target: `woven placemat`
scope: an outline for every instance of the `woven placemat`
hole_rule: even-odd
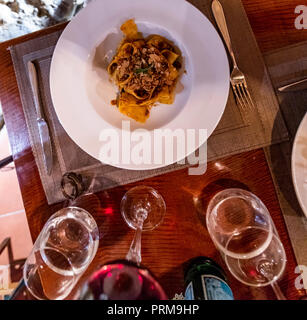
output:
[[[296,196],[292,180],[291,167],[291,157],[294,139],[298,128],[307,111],[307,90],[283,93],[278,92],[278,88],[287,84],[295,82],[307,77],[307,41],[271,52],[265,55],[265,60],[269,70],[274,87],[275,87],[280,106],[280,111],[283,115],[290,135],[290,140],[282,143],[265,148],[267,159],[269,163],[279,201],[287,227],[297,261],[299,265],[307,266],[307,220],[300,207]],[[307,289],[307,282],[305,286]]]
[[[63,174],[69,171],[80,173],[85,177],[86,183],[91,192],[96,192],[179,169],[183,168],[187,165],[175,164],[161,169],[146,171],[135,171],[119,169],[111,166],[105,165],[89,156],[73,142],[59,123],[52,104],[49,86],[49,74],[51,59],[54,49],[61,32],[55,33],[19,44],[10,48],[32,147],[45,193],[49,204],[64,200],[60,187],[60,182]],[[218,126],[208,141],[208,161],[281,142],[288,139],[288,132],[280,112],[278,103],[264,62],[242,4],[240,0],[222,0],[233,43],[234,50],[240,67],[246,76],[256,108],[249,111],[248,117],[249,121],[245,120],[236,104],[231,89],[225,112]],[[54,154],[54,165],[50,177],[45,172],[38,132],[36,117],[27,71],[27,61],[34,61],[38,67],[40,92],[42,102],[48,124],[50,128]],[[211,0],[193,0],[189,1],[199,9],[214,23],[211,11]]]

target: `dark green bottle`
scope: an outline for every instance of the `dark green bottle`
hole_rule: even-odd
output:
[[[227,283],[227,280],[224,272],[222,268],[211,259],[206,257],[198,257],[189,261],[188,266],[186,270],[184,279],[185,293],[185,300],[234,300],[233,294],[231,289]]]

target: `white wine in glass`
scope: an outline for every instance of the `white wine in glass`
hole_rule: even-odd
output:
[[[85,270],[89,265],[93,259],[98,249],[99,237],[97,224],[91,215],[83,209],[75,207],[68,207],[60,210],[49,218],[43,229],[35,242],[32,250],[26,261],[23,272],[23,278],[28,291],[34,298],[42,300],[60,300],[67,297]]]
[[[275,227],[268,210],[262,201],[252,193],[241,189],[226,189],[215,195],[209,203],[206,215],[206,220],[209,233],[215,245],[222,255],[229,269],[233,276],[243,283],[252,286],[262,286],[271,285],[278,299],[285,299],[276,281],[282,276],[286,263],[286,257],[284,248],[279,238]]]
[[[270,243],[261,253],[256,256],[250,257],[252,258],[242,259],[235,258],[225,255],[225,261],[230,271],[234,277],[246,285],[258,287],[263,286],[271,285],[278,299],[284,300],[285,298],[281,292],[276,282],[282,275],[285,269],[286,263],[286,256],[284,248],[279,238],[274,234]]]

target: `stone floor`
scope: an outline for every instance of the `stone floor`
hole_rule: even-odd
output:
[[[70,19],[72,15],[86,5],[91,0],[75,0],[75,5],[73,4],[74,0],[0,0],[0,42],[2,42],[19,36],[36,31],[63,21]]]

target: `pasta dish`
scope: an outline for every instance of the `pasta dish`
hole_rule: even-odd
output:
[[[145,123],[149,116],[151,108],[157,103],[170,104],[174,103],[174,91],[179,75],[179,71],[181,68],[181,52],[167,39],[159,35],[151,35],[145,38],[139,33],[136,25],[133,19],[129,19],[121,26],[121,30],[124,34],[124,38],[116,53],[108,67],[108,72],[119,88],[117,99],[111,101],[112,105],[116,105],[121,113],[139,122]]]

